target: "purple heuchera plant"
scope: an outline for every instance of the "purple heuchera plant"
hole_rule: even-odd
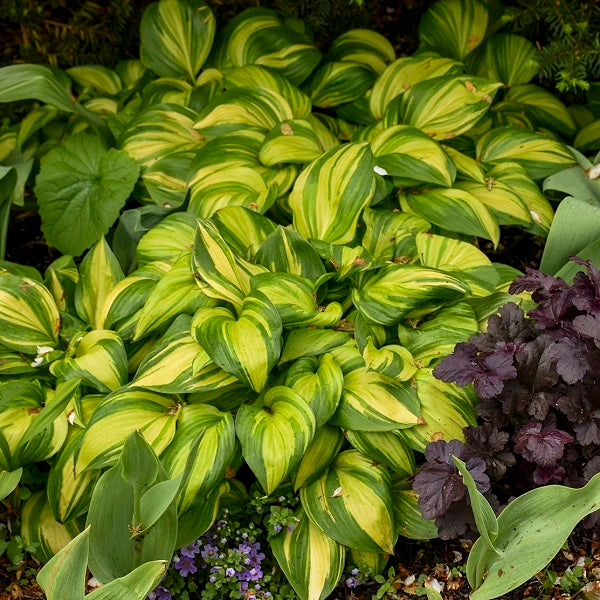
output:
[[[532,292],[532,298],[538,305],[526,315],[514,302],[504,305],[497,314],[489,318],[486,332],[472,336],[468,343],[457,344],[453,354],[444,358],[434,369],[434,375],[443,381],[466,385],[472,383],[481,400],[477,408],[482,424],[464,429],[467,445],[464,452],[485,462],[486,472],[495,480],[506,478],[508,469],[514,466],[515,478],[506,486],[515,492],[554,482],[575,486],[582,486],[600,467],[597,451],[600,439],[600,271],[589,261],[572,256],[573,261],[585,267],[586,272],[577,272],[572,285],[530,268],[510,286],[510,293]],[[448,513],[438,512],[454,503],[438,499],[437,522]],[[433,500],[423,500],[424,515],[432,514]],[[422,480],[419,473],[415,479],[415,490],[419,491]],[[433,472],[428,457],[424,473]],[[595,514],[587,519],[589,525],[600,518]],[[448,498],[454,498],[459,492],[455,488]],[[516,464],[516,455],[523,459]]]

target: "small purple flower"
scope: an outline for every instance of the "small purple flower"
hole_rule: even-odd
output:
[[[218,552],[219,548],[210,544],[206,544],[203,548],[201,552],[201,557],[205,559],[214,557]]]
[[[282,526],[279,524],[278,524],[274,526],[273,529],[275,533],[278,533],[282,531]]]
[[[355,568],[351,570],[351,575],[357,575],[359,573],[359,569],[357,568]]]
[[[148,595],[147,600],[173,600],[170,592],[166,587],[162,586],[158,586],[155,590]]]
[[[189,557],[183,556],[175,563],[175,569],[179,571],[179,572],[182,577],[186,577],[190,574],[195,574],[197,571],[197,567],[193,559]]]
[[[285,496],[280,496],[278,499],[279,502],[284,502],[286,500]]]
[[[356,577],[350,577],[345,580],[346,587],[353,588],[358,587],[359,583],[360,583]]]
[[[227,538],[222,538],[220,541],[221,544],[226,544],[227,542]]]
[[[186,557],[193,558],[200,552],[200,547],[198,542],[194,542],[180,549],[181,555]]]
[[[215,583],[217,579],[216,576],[212,575],[209,578],[209,582],[214,584]]]
[[[234,577],[236,572],[234,568],[230,567],[227,567],[225,571],[225,573],[226,577],[230,577],[228,578]]]

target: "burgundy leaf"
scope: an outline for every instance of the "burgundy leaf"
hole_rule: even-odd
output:
[[[531,422],[517,432],[515,436],[515,452],[522,454],[525,459],[542,467],[547,467],[555,464],[563,455],[564,449],[564,445],[573,441],[573,437],[566,432],[556,429],[542,429],[542,424],[538,422]]]

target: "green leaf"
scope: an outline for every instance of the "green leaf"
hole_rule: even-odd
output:
[[[8,167],[0,166],[0,259],[4,259],[6,251],[6,242],[12,202],[13,191],[17,185],[18,173],[16,169],[12,167]]]
[[[143,529],[142,533],[148,531],[163,515],[173,503],[180,490],[183,474],[175,478],[157,483],[145,492],[141,499],[140,506],[140,518]]]
[[[86,573],[89,550],[89,526],[61,550],[41,569],[37,576],[37,580],[40,586],[44,591],[48,600],[83,600],[86,581]]]
[[[1,500],[8,496],[15,489],[19,482],[21,478],[22,472],[22,467],[13,471],[0,471],[0,500]]]
[[[138,493],[146,486],[151,486],[155,481],[158,474],[159,466],[158,460],[152,449],[142,436],[138,430],[130,434],[125,440],[121,457],[122,475],[124,480],[128,482]]]
[[[79,255],[106,234],[118,216],[131,192],[139,174],[139,169],[135,163],[125,152],[112,148],[107,151],[99,139],[89,133],[69,137],[65,142],[47,154],[42,161],[42,167],[36,180],[35,191],[38,199],[43,231],[48,243],[66,254]]]
[[[168,561],[152,561],[139,566],[135,570],[128,574],[96,589],[85,597],[91,600],[145,600],[149,593],[154,590],[161,580],[168,567]]]
[[[140,27],[140,36],[141,40],[140,55],[142,62],[160,76],[167,77],[177,77],[186,76],[194,82],[211,49],[216,27],[216,21],[209,7],[200,0],[162,0],[149,5],[144,12]]]

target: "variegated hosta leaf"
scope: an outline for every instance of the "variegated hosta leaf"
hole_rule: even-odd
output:
[[[415,236],[418,232],[428,231],[431,227],[430,223],[418,216],[408,213],[397,212],[381,209],[366,209],[362,215],[366,226],[362,244],[373,257],[380,260],[389,260],[398,259],[402,262],[406,262],[416,255]]]
[[[344,443],[344,437],[341,428],[326,424],[318,428],[311,442],[306,450],[298,467],[293,477],[293,482],[295,490],[309,484],[318,479],[328,466],[337,456]]]
[[[182,79],[171,77],[161,77],[154,80],[142,89],[142,102],[143,106],[148,106],[158,104],[175,104],[188,107],[189,97],[194,87],[191,83]]]
[[[45,428],[27,442],[29,431],[35,424],[38,414],[43,410],[45,397],[38,380],[30,381],[13,380],[0,383],[0,470],[12,471],[32,462],[42,462],[58,452],[63,444],[67,434],[68,426],[67,420],[62,413],[49,427]]]
[[[394,264],[385,267],[365,277],[360,286],[352,291],[354,304],[362,315],[372,322],[384,325],[392,325],[407,317],[424,315],[432,312],[445,304],[455,302],[469,295],[470,289],[468,285],[447,273],[435,269],[413,265]]]
[[[397,534],[410,539],[421,540],[427,540],[440,537],[434,521],[424,519],[418,506],[418,496],[412,489],[410,481],[406,481],[405,476],[398,474],[392,474],[393,485],[392,489],[393,503]]]
[[[456,166],[457,174],[462,178],[470,181],[485,182],[485,172],[481,165],[472,157],[446,144],[442,144],[442,146],[446,152],[452,159]]]
[[[539,72],[538,53],[533,42],[522,36],[504,33],[496,33],[488,39],[479,56],[474,57],[476,74],[494,81],[500,81],[507,87],[520,84],[528,84]]]
[[[74,429],[70,434],[65,444],[53,462],[48,473],[47,492],[47,499],[54,518],[60,523],[64,523],[81,515],[87,511],[94,487],[100,476],[100,471],[91,470],[75,475],[75,453],[83,435],[83,429]]]
[[[385,375],[401,381],[408,381],[418,369],[416,362],[409,350],[399,345],[384,345],[377,349],[370,337],[363,351],[363,357],[369,371],[376,371]]]
[[[195,233],[197,225],[196,217],[186,212],[178,212],[169,215],[148,231],[140,240],[136,249],[136,259],[140,268],[151,262],[158,261],[174,262],[176,258],[180,256],[184,250],[193,247]]]
[[[233,418],[229,412],[222,412],[213,406],[202,404],[184,406],[181,412],[176,433],[171,443],[161,457],[161,462],[172,479],[183,473],[190,453],[199,439],[196,457],[192,465],[188,480],[186,481],[179,500],[178,510],[181,515],[191,508],[196,498],[203,498],[224,479],[226,467],[230,465],[234,454],[236,438]]]
[[[343,312],[342,306],[336,302],[320,308],[316,302],[317,293],[314,282],[304,277],[288,273],[264,273],[254,276],[251,280],[251,289],[261,292],[272,302],[280,316],[283,327],[287,329],[306,326],[325,327],[334,327],[341,320]]]
[[[423,321],[416,320],[410,321],[406,324],[402,322],[398,325],[398,337],[402,345],[410,351],[415,360],[422,366],[427,366],[432,362],[451,353],[457,343],[464,342],[479,331],[478,320],[474,311],[467,302],[460,302],[444,307]]]
[[[313,106],[321,108],[329,108],[352,102],[362,96],[374,83],[376,75],[369,67],[349,61],[333,61],[323,63],[313,74],[304,87],[311,98]]]
[[[368,205],[375,191],[375,180],[373,176],[373,157],[367,143],[349,143],[338,149],[331,150],[309,165],[299,176],[290,195],[289,201],[293,216],[295,229],[306,238],[313,238],[333,244],[346,244],[354,238],[357,222],[363,209]]]
[[[468,426],[474,426],[477,422],[475,407],[477,400],[475,395],[470,387],[461,388],[453,384],[444,383],[433,376],[432,369],[420,369],[415,376],[415,379],[423,423],[409,429],[399,430],[398,434],[414,449],[423,452],[428,443],[439,440],[448,440],[456,439],[464,441],[463,429]]]
[[[216,364],[255,391],[259,392],[265,387],[270,371],[277,364],[281,351],[282,322],[275,306],[264,294],[254,291],[251,295],[246,297],[242,302],[238,318],[226,308],[208,308],[199,310],[194,317],[192,323],[192,335],[205,350]]]
[[[319,329],[303,328],[294,330],[287,335],[279,363],[280,365],[306,356],[319,356],[326,353],[335,348],[351,342],[349,334],[345,332],[325,329]]]
[[[137,114],[129,123],[121,135],[118,142],[119,147],[127,152],[141,167],[148,167],[168,154],[186,152],[191,155],[205,145],[206,141],[193,127],[197,117],[195,112],[184,107],[172,104],[151,106]]]
[[[384,120],[387,126],[403,123],[416,127],[437,140],[449,139],[458,136],[472,128],[489,109],[497,90],[503,85],[477,77],[465,76],[449,76],[427,80],[417,84],[406,92],[400,99],[396,110],[388,111],[389,115]]]
[[[204,138],[211,139],[236,130],[240,128],[257,127],[269,130],[282,121],[294,118],[293,112],[286,99],[276,92],[258,87],[251,88],[232,88],[212,100],[200,113],[194,127]]]
[[[396,538],[393,509],[392,484],[390,476],[386,469],[379,465],[374,465],[372,460],[353,449],[340,454],[324,474],[316,481],[300,490],[302,506],[311,520],[330,538],[346,546],[364,551],[393,553]]]
[[[55,520],[46,499],[46,495],[43,491],[35,494],[29,498],[22,508],[21,513],[21,534],[25,545],[30,546],[37,543],[35,554],[38,559],[44,562],[48,561],[65,546],[66,546],[79,531],[76,523],[72,521],[66,526]]]
[[[208,382],[198,377],[198,372],[202,370],[205,375],[207,369],[211,364],[215,371],[221,371],[220,383],[224,386],[236,380],[215,366],[206,352],[192,337],[190,333],[191,317],[184,315],[180,315],[147,355],[143,358],[132,382],[133,386],[143,388],[162,393],[190,393],[206,389]],[[212,382],[216,383],[212,377]]]
[[[293,531],[285,531],[270,539],[271,550],[283,572],[301,600],[325,600],[332,592],[337,585],[343,572],[345,559],[345,547],[330,538],[309,519],[301,507],[296,514],[297,523]]]
[[[377,553],[360,551],[355,549],[350,549],[350,553],[349,562],[359,568],[359,570],[365,571],[369,569],[373,572],[374,575],[378,575],[382,574],[390,559],[390,555],[385,553]]]
[[[139,339],[146,336],[150,333],[167,327],[175,317],[181,314],[193,315],[198,309],[215,306],[216,302],[205,293],[197,284],[191,269],[192,255],[191,250],[186,250],[180,256],[169,271],[163,275],[149,295],[139,314],[135,330],[134,339]],[[168,298],[168,304],[164,300]]]
[[[524,111],[529,115],[539,124],[556,132],[570,137],[576,133],[577,127],[568,109],[559,99],[546,89],[532,84],[524,84],[511,87],[506,94],[502,102],[495,106],[495,110],[501,112],[505,110],[516,110],[520,112]]]
[[[310,244],[299,234],[291,228],[279,225],[263,242],[256,255],[256,262],[273,272],[283,272],[302,276],[314,281],[325,274],[325,269],[318,255]]]
[[[332,130],[323,121],[318,113],[311,113],[306,119],[312,126],[322,148],[326,152],[341,145],[341,141],[337,138]]]
[[[74,306],[74,295],[75,287],[79,278],[78,270],[72,256],[66,255],[60,257],[51,263],[46,270],[44,280],[46,287],[50,290],[59,311],[73,310]]]
[[[419,24],[419,31],[420,49],[432,50],[461,61],[482,42],[485,37],[489,18],[487,5],[479,0],[441,0],[433,5],[422,17]]]
[[[226,69],[223,73],[226,88],[239,88],[258,87],[275,92],[284,98],[288,103],[294,115],[294,119],[302,119],[309,115],[311,111],[311,102],[309,97],[302,91],[283,76],[273,70],[256,65],[244,65],[246,66],[236,68]]]
[[[259,159],[265,166],[269,167],[285,163],[298,163],[303,164],[313,161],[323,154],[323,149],[311,124],[304,120],[286,120],[274,127],[265,138],[259,154]]]
[[[11,274],[6,271],[0,271],[0,343],[7,348],[35,356],[38,352],[38,347],[48,347],[55,348],[58,343],[58,335],[61,325],[61,321],[58,309],[52,296],[46,287],[35,280]]]
[[[252,264],[235,255],[220,234],[214,223],[207,219],[198,218],[192,258],[192,266],[194,274],[203,284],[202,291],[211,298],[226,300],[235,306],[239,311],[243,300],[250,290],[250,278],[254,275],[268,271],[264,267]]]
[[[164,77],[175,77],[186,76],[190,81],[194,81],[210,51],[216,28],[216,22],[211,10],[202,0],[160,0],[149,5],[144,11],[140,27],[140,57],[143,63],[157,74]]]
[[[369,458],[388,467],[393,471],[398,473],[406,477],[412,477],[416,472],[416,465],[413,450],[399,437],[393,431],[383,432],[373,432],[345,430],[345,436],[353,447]]]
[[[529,212],[532,222],[528,230],[537,235],[547,236],[554,216],[554,211],[550,203],[541,191],[538,185],[529,176],[526,171],[521,165],[511,162],[503,162],[496,165],[489,171],[488,175],[496,180],[500,180],[519,196],[526,206]]]
[[[387,65],[395,60],[395,52],[391,43],[381,33],[366,29],[352,29],[338,36],[331,45],[326,56],[327,60],[336,61],[348,61],[366,65],[377,74],[381,74]]]
[[[342,371],[333,358],[331,354],[324,354],[318,358],[314,357],[306,357],[299,359],[290,366],[286,375],[285,384],[299,394],[310,406],[315,416],[317,427],[321,427],[329,420],[336,410],[341,398],[344,377]]]
[[[600,146],[600,120],[594,120],[580,129],[575,138],[573,145],[581,152],[586,152],[590,150],[597,150]]]
[[[4,376],[26,374],[33,374],[37,369],[34,362],[33,363],[30,356],[28,357],[22,353],[5,349],[0,349],[0,376]]]
[[[67,74],[82,88],[91,88],[97,93],[101,95],[115,96],[122,90],[122,83],[120,78],[116,72],[100,65],[78,65],[65,70]]]
[[[236,432],[241,443],[243,456],[267,494],[271,494],[292,472],[299,464],[315,433],[316,425],[314,414],[307,403],[292,389],[282,386],[275,386],[266,391],[263,397],[252,404],[242,405],[238,411],[236,421]]]
[[[391,340],[390,331],[383,326],[373,323],[365,318],[361,313],[355,310],[354,314],[348,315],[353,317],[354,325],[354,340],[358,349],[363,355],[363,359],[365,359],[365,366],[367,366],[366,362],[366,346],[370,344],[376,347],[385,345]]]
[[[330,420],[331,424],[357,431],[389,431],[413,426],[423,421],[419,416],[421,411],[416,391],[409,382],[401,382],[380,373],[361,367],[344,374],[344,384],[341,401],[336,412]]]
[[[148,196],[143,195],[140,188],[138,189],[140,201],[146,203],[151,203],[166,208],[179,208],[184,202],[188,192],[188,184],[190,167],[192,158],[189,153],[184,151],[172,153],[160,158],[144,169],[141,178]]]
[[[262,176],[253,169],[245,166],[233,166],[226,163],[218,166],[208,167],[196,171],[193,178],[190,182],[190,202],[188,207],[189,211],[201,217],[209,218],[220,209],[230,206],[243,206],[262,214],[268,210],[275,201],[278,190],[274,187],[268,187]]]
[[[123,341],[117,333],[107,330],[94,330],[72,340],[65,358],[53,362],[50,367],[50,371],[59,381],[63,381],[75,378],[80,378],[88,385],[101,392],[110,392],[120,387],[126,383],[128,378],[127,355]]]
[[[456,175],[456,168],[453,162],[440,145],[418,129],[402,125],[397,125],[383,131],[371,140],[371,146],[375,159],[376,167],[384,170],[386,174],[394,177],[394,182],[397,187],[416,185],[426,183],[448,187],[452,185]]]
[[[80,446],[76,455],[76,475],[86,470],[100,469],[114,464],[118,458],[125,440],[130,433],[137,431],[141,433],[157,455],[161,454],[171,441],[175,433],[177,418],[181,407],[176,398],[138,389],[122,389],[109,394],[96,409],[86,429]]]
[[[477,158],[483,163],[494,165],[505,162],[515,162],[522,166],[530,177],[535,180],[542,179],[576,163],[575,157],[565,145],[555,140],[538,133],[510,127],[492,129],[478,140],[477,147]]]
[[[321,54],[307,36],[283,24],[275,11],[261,7],[244,10],[230,21],[218,37],[215,50],[211,58],[216,66],[221,69],[232,66],[239,67],[246,65],[258,65],[275,70],[295,85],[302,83],[314,69],[321,59]]]
[[[116,284],[124,278],[123,273],[116,257],[113,253],[103,236],[88,252],[79,266],[79,279],[75,291],[75,305],[78,316],[93,328],[101,328],[104,322],[103,308],[107,297]]]
[[[382,117],[393,99],[402,94],[416,84],[422,81],[447,75],[456,75],[463,72],[462,65],[456,61],[430,52],[419,56],[402,57],[387,66],[375,83],[371,92],[369,101],[371,113],[378,119]]]
[[[495,247],[499,244],[500,233],[498,223],[489,210],[479,199],[469,192],[454,188],[436,188],[415,193],[404,193],[399,196],[400,204],[403,210],[417,215],[439,227],[465,235],[472,235],[491,240]]]
[[[259,248],[268,237],[272,233],[277,229],[277,225],[270,219],[244,207],[238,206],[229,206],[218,211],[212,219],[225,242],[236,252],[241,256],[250,260],[254,259]]]
[[[461,181],[457,182],[455,187],[467,191],[479,199],[490,211],[500,225],[517,225],[526,227],[532,225],[532,220],[528,208],[519,196],[505,183],[501,180],[493,177],[490,175],[484,183],[469,181]]]
[[[334,359],[341,369],[344,376],[354,371],[362,369],[366,369],[366,363],[360,351],[356,340],[351,340],[351,341],[343,345],[331,348],[330,352]]]

